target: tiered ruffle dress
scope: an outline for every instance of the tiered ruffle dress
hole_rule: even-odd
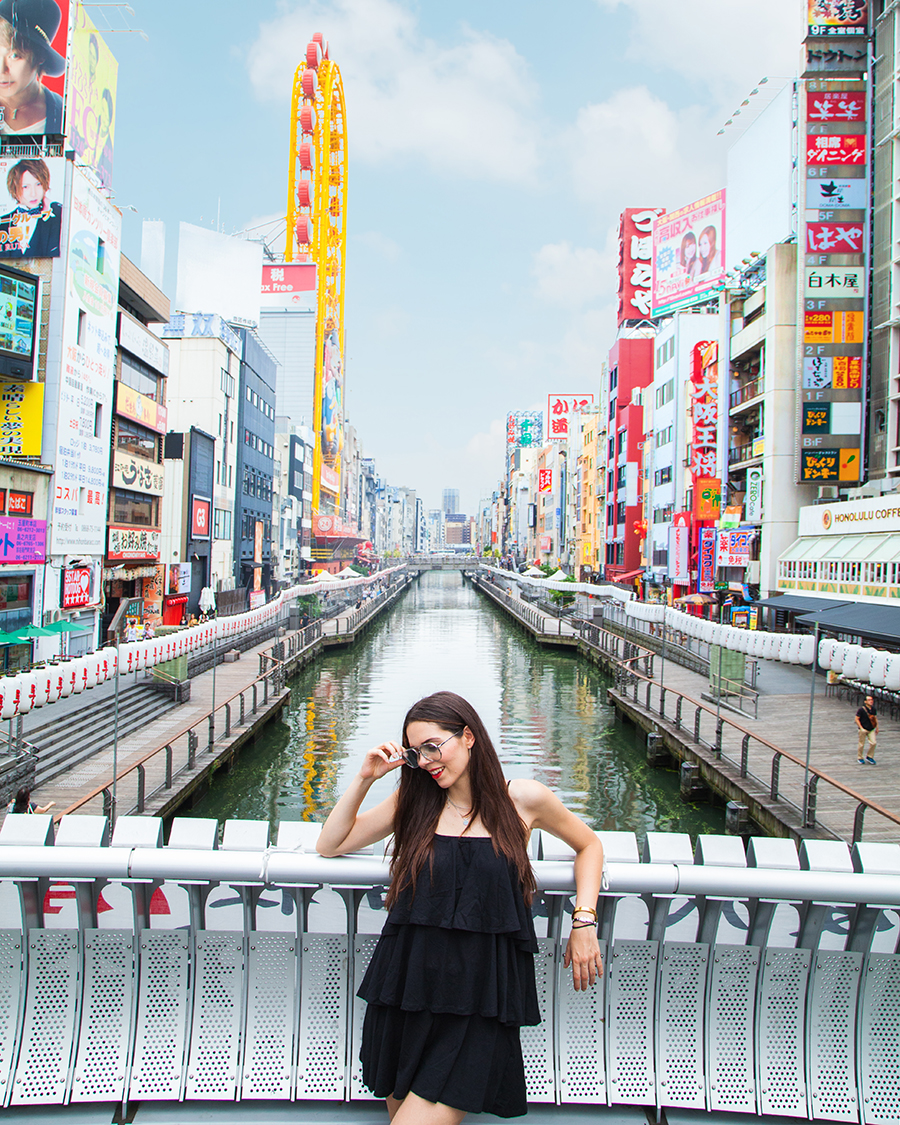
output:
[[[411,1091],[425,1099],[470,1112],[488,1112],[505,1118],[525,1114],[527,1107],[519,1027],[540,1023],[534,969],[537,946],[530,910],[526,907],[515,867],[502,854],[496,855],[491,838],[434,836],[432,874],[427,861],[420,872],[415,897],[406,889],[389,915],[357,995],[368,1002],[360,1051],[364,1082],[377,1096],[403,1098]]]

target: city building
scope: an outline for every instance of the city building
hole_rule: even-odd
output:
[[[459,509],[459,491],[456,489],[447,488],[442,491],[442,510],[444,514],[457,514]]]

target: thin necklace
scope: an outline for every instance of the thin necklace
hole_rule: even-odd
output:
[[[468,826],[471,815],[471,809],[463,811],[463,807],[458,805],[450,799],[448,794],[446,800],[455,809],[466,826]]]

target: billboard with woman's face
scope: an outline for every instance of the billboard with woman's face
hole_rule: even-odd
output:
[[[64,101],[66,90],[66,65],[71,4],[68,0],[0,0],[0,134],[25,138],[64,135]]]
[[[724,189],[692,204],[657,218],[654,224],[652,255],[652,316],[659,316],[704,300],[717,288],[725,273],[725,193]]]
[[[63,157],[25,158],[0,157],[0,258],[9,259],[56,257],[60,256],[60,238],[66,162]]]
[[[105,186],[111,183],[114,143],[117,82],[117,61],[83,9],[79,4],[75,18],[68,78],[66,121],[70,147],[75,151],[77,162],[88,165],[96,171]]]

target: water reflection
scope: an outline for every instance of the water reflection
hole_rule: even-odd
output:
[[[194,815],[230,818],[322,820],[353,775],[367,748],[386,739],[398,739],[404,711],[417,699],[439,689],[453,690],[471,700],[494,738],[507,777],[536,777],[558,793],[563,802],[596,829],[632,830],[642,837],[648,831],[722,832],[722,811],[705,806],[686,806],[679,798],[677,773],[652,769],[646,764],[642,738],[628,725],[617,724],[605,698],[608,681],[592,665],[568,652],[541,647],[470,588],[455,571],[426,573],[397,607],[357,645],[331,653],[293,680],[290,706],[228,774],[218,775],[209,793],[193,808]],[[388,795],[395,779],[389,776],[371,788],[365,808]]]

